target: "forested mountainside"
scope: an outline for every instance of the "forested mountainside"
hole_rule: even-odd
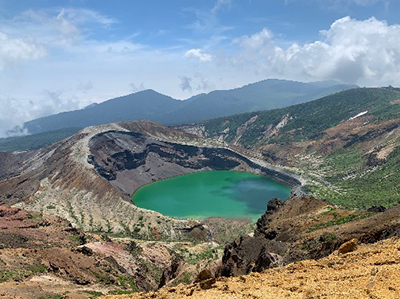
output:
[[[390,206],[396,204],[400,198],[400,189],[397,178],[400,168],[399,162],[400,156],[400,93],[397,88],[363,88],[347,90],[310,102],[279,109],[241,114],[207,121],[197,126],[193,126],[185,129],[195,133],[257,152],[261,158],[273,164],[290,167],[307,178],[307,188],[310,194],[319,198],[324,198],[333,203],[348,207],[367,207],[374,204]]]

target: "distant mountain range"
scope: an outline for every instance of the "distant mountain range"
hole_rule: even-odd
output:
[[[180,101],[151,90],[147,90],[105,101],[99,104],[90,105],[82,109],[53,115],[33,120],[25,123],[24,127],[30,134],[34,134],[69,128],[84,127],[122,121],[145,119],[154,121],[166,125],[171,125],[196,122],[218,117],[227,116],[235,114],[260,110],[265,110],[284,107],[313,100],[339,91],[357,87],[358,86],[342,84],[336,81],[327,81],[308,83],[273,79],[269,79],[230,90],[221,90],[195,96],[185,101]]]

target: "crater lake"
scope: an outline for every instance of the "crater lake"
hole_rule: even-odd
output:
[[[264,176],[243,172],[221,171],[210,171],[208,172],[199,172],[175,177],[152,183],[142,187],[135,192],[132,199],[134,204],[139,207],[155,211],[165,215],[185,219],[189,218],[201,220],[208,217],[217,216],[235,219],[248,219],[254,222],[266,211],[267,202],[271,199],[277,197],[284,199],[289,197],[291,190],[288,186],[284,185]]]

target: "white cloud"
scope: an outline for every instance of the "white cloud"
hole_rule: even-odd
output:
[[[196,90],[200,92],[215,90],[215,86],[213,82],[211,82],[211,80],[200,73],[195,73],[194,76],[194,84],[196,84]]]
[[[185,76],[181,76],[180,78],[181,80],[181,84],[179,85],[182,91],[186,91],[191,92],[192,90],[191,81],[193,80],[189,77]]]
[[[8,20],[0,18],[0,111],[7,111],[7,115],[0,114],[0,130],[5,130],[31,119],[68,110],[82,108],[90,104],[144,89],[145,86],[176,98],[184,98],[200,92],[232,88],[267,78],[282,78],[304,81],[334,79],[369,86],[389,85],[400,86],[400,25],[390,25],[374,18],[366,20],[356,20],[348,17],[337,20],[314,41],[300,44],[281,40],[281,35],[265,28],[256,33],[237,37],[220,36],[221,32],[231,28],[219,26],[217,18],[208,10],[203,19],[199,19],[204,39],[195,39],[189,48],[186,41],[176,47],[158,48],[134,42],[140,37],[136,35],[120,39],[107,40],[106,31],[117,21],[92,11],[66,9],[62,10],[28,11]],[[97,30],[100,30],[104,39],[95,39]]]
[[[118,21],[92,10],[86,9],[63,8],[59,9],[35,10],[30,9],[22,12],[13,18],[0,20],[0,27],[4,33],[13,36],[26,37],[46,48],[53,47],[64,47],[73,45],[82,41],[91,34],[93,30],[105,30]]]
[[[389,25],[384,21],[373,18],[362,21],[356,20],[349,17],[345,17],[334,22],[328,30],[321,31],[321,39],[313,42],[300,45],[295,42],[287,48],[282,48],[276,44],[270,32],[265,29],[249,37],[245,36],[235,40],[241,47],[241,51],[231,57],[231,61],[235,65],[253,64],[254,71],[270,76],[289,78],[300,80],[336,79],[349,83],[355,83],[369,85],[377,85],[400,84],[400,25]]]
[[[197,91],[198,92],[207,92],[215,89],[215,85],[211,80],[200,73],[195,73],[192,77],[184,76],[180,76],[181,83],[179,85],[182,91],[187,92]]]
[[[77,91],[84,92],[82,93],[87,93],[89,91],[93,89],[93,84],[90,80],[86,82],[79,82],[77,86]]]
[[[65,8],[67,9],[28,10],[8,19],[4,18],[0,20],[0,112],[8,111],[0,114],[0,136],[4,136],[5,132],[26,121],[60,112],[82,108],[90,104],[127,93],[129,88],[122,89],[114,82],[121,81],[120,86],[129,86],[128,82],[120,79],[117,73],[124,73],[128,78],[127,70],[131,71],[132,60],[139,59],[142,55],[138,52],[145,48],[128,40],[118,40],[110,42],[90,38],[93,30],[105,30],[117,21],[91,10]],[[115,76],[111,79],[106,75],[113,72]],[[40,63],[28,63],[40,59]],[[130,78],[135,77],[129,74]]]
[[[214,14],[218,13],[218,11],[222,9],[222,8],[226,6],[227,7],[230,9],[232,4],[232,1],[230,0],[217,0],[217,1],[214,6],[211,10],[211,13]]]
[[[21,38],[14,38],[4,33],[0,32],[0,70],[10,66],[15,66],[26,61],[37,59],[44,57],[47,53],[44,47],[41,46],[30,40],[25,39]]]
[[[273,34],[266,28],[265,28],[261,31],[251,36],[243,36],[234,40],[233,42],[235,43],[239,43],[242,47],[246,48],[259,49],[264,47],[269,44],[273,36]]]
[[[134,93],[145,90],[146,88],[143,82],[141,84],[137,86],[133,83],[130,83],[129,85],[132,92]]]
[[[41,99],[27,100],[16,99],[9,96],[0,96],[0,111],[5,112],[1,114],[0,121],[0,137],[7,137],[9,131],[21,126],[26,121],[33,119],[67,110],[72,110],[82,108],[84,102],[79,97],[64,93],[61,91],[53,91],[47,90],[42,92]],[[25,133],[18,129],[11,135]]]
[[[63,8],[60,14],[64,17],[62,18],[67,19],[76,24],[95,23],[100,24],[104,27],[108,27],[118,22],[117,20],[101,14],[98,12],[93,10],[80,8],[81,9],[71,8]]]
[[[27,117],[28,112],[27,107],[23,107],[18,101],[11,97],[0,97],[0,111],[2,111],[0,119],[0,137],[7,137],[6,131],[11,129],[18,125],[21,125]]]
[[[202,62],[205,62],[212,61],[212,56],[208,53],[205,52],[200,49],[190,49],[192,50],[188,50],[184,55],[185,58],[189,58],[189,59],[193,58],[197,59]]]

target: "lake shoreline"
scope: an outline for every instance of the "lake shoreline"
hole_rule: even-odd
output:
[[[177,176],[166,180],[155,182],[139,189],[132,198],[133,203],[137,206],[141,208],[158,212],[165,215],[182,219],[193,219],[202,221],[210,217],[221,217],[231,219],[248,219],[254,223],[265,211],[268,201],[278,197],[284,199],[290,198],[291,188],[283,184],[261,174],[239,171],[226,171],[213,171],[197,172],[185,175]]]

